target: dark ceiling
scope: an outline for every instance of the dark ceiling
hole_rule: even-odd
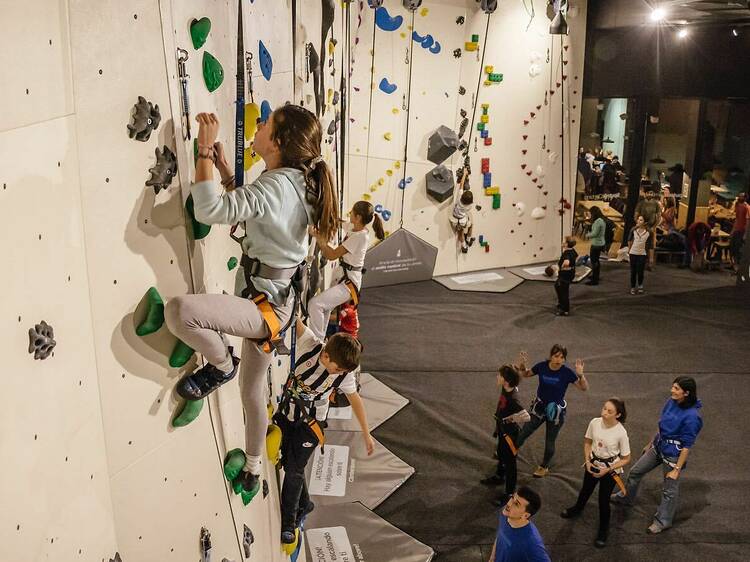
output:
[[[599,29],[630,27],[636,27],[654,24],[649,17],[654,7],[661,7],[666,11],[666,17],[663,25],[715,26],[740,27],[750,26],[750,9],[748,0],[666,0],[662,1],[650,0],[589,0],[589,25]]]

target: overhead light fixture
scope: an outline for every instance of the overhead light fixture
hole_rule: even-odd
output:
[[[678,38],[682,39],[686,38],[689,34],[689,32],[687,28],[683,28],[679,30],[677,34]]]
[[[567,0],[558,0],[559,4],[554,17],[550,25],[549,32],[550,35],[568,35],[568,26],[565,15],[567,8]]]
[[[660,22],[664,20],[666,16],[666,10],[662,8],[658,7],[653,9],[650,15],[650,19],[654,22]]]
[[[734,37],[738,37],[739,34],[736,28],[733,28],[731,32]]]
[[[602,140],[602,143],[606,143],[608,144],[616,142],[607,136],[606,138]]]
[[[657,155],[656,157],[651,159],[650,162],[656,164],[665,164],[666,162],[667,161],[661,158],[661,157]]]

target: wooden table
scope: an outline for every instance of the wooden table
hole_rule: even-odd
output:
[[[605,201],[590,201],[579,201],[577,205],[581,205],[588,210],[594,207],[599,207],[601,210],[604,216],[614,221],[615,222],[622,221],[622,214],[615,209],[609,206],[609,203]]]

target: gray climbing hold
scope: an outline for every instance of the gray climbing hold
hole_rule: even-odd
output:
[[[420,7],[422,3],[422,0],[403,0],[403,7],[408,10],[413,11]]]
[[[468,145],[467,141],[463,140],[461,140],[459,144],[458,149],[460,151],[464,151],[467,147],[468,149]]]
[[[177,172],[177,163],[175,154],[165,145],[160,153],[158,146],[155,150],[157,161],[156,165],[148,170],[152,174],[150,179],[146,182],[146,186],[153,186],[155,193],[158,194],[161,189],[166,189],[171,183]]]
[[[254,536],[252,532],[247,525],[243,525],[243,549],[245,558],[250,558],[251,554],[251,547],[254,542]]]
[[[463,95],[462,96],[466,94],[466,88],[462,86],[460,86],[458,91],[459,95]]]
[[[427,159],[435,164],[440,164],[453,154],[458,148],[459,142],[458,137],[454,131],[443,125],[441,125],[431,136],[428,142],[428,154]]]
[[[263,479],[262,490],[262,494],[264,499],[268,496],[269,492],[270,492],[269,487],[267,480]]]
[[[327,134],[330,135],[334,135],[336,132],[338,127],[337,126],[337,122],[334,118],[329,124],[328,128],[327,129]]]
[[[157,128],[161,119],[160,113],[158,105],[154,105],[141,96],[138,96],[138,102],[134,105],[133,124],[128,124],[127,127],[129,131],[129,137],[141,141],[145,142],[149,140],[151,132]]]
[[[34,353],[34,360],[43,360],[48,358],[53,351],[56,345],[54,338],[53,328],[43,320],[33,328],[29,330],[29,354]]]
[[[498,4],[497,0],[481,0],[480,5],[481,8],[485,14],[491,14],[495,12],[497,8]]]
[[[121,556],[120,556],[119,552],[116,552],[115,557],[110,559],[110,561],[108,562],[122,562]]]
[[[203,527],[202,526],[200,534],[201,556],[201,562],[210,562],[211,558],[211,544],[210,533],[207,528]]]
[[[454,189],[455,182],[453,174],[448,168],[441,164],[437,166],[425,175],[427,194],[435,200],[440,203],[452,197]]]
[[[465,114],[466,112],[462,109],[462,114],[463,118],[460,124],[460,126],[458,136],[459,138],[463,138],[469,123],[469,121]]]

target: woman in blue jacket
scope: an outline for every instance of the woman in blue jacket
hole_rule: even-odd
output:
[[[698,399],[696,381],[690,377],[677,377],[673,382],[671,389],[671,397],[664,405],[658,425],[658,431],[653,439],[644,449],[642,455],[630,471],[626,485],[627,496],[619,492],[612,497],[615,502],[631,506],[635,499],[641,479],[649,472],[659,466],[662,467],[664,478],[661,503],[648,530],[650,534],[657,534],[671,527],[679,498],[679,482],[689,454],[703,425],[703,420],[699,411],[702,405]]]

